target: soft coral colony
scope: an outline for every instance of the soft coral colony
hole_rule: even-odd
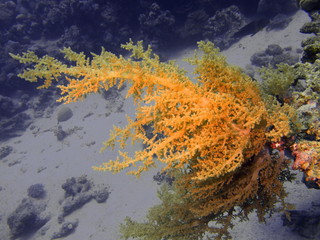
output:
[[[130,174],[138,175],[156,165],[158,160],[164,164],[163,170],[177,178],[172,187],[163,187],[159,193],[163,203],[150,210],[147,223],[137,223],[127,218],[126,224],[121,227],[123,238],[158,239],[201,239],[206,232],[216,233],[218,237],[228,236],[227,227],[231,224],[232,216],[246,217],[249,212],[256,210],[261,221],[265,213],[270,211],[277,200],[283,201],[285,194],[279,177],[288,164],[282,150],[276,157],[265,147],[270,143],[276,142],[295,134],[295,112],[288,104],[280,104],[273,98],[263,94],[257,84],[236,67],[228,65],[211,42],[199,42],[198,46],[202,53],[187,60],[195,66],[196,81],[194,82],[186,76],[186,72],[172,62],[164,63],[150,49],[144,50],[142,42],[135,44],[131,41],[122,46],[133,53],[129,58],[115,55],[103,49],[100,55],[94,54],[92,58],[87,57],[82,53],[76,53],[68,48],[62,50],[67,61],[75,64],[64,64],[48,56],[40,58],[31,52],[11,56],[21,62],[32,66],[18,76],[34,83],[40,79],[45,82],[38,88],[46,88],[52,85],[52,81],[65,77],[67,84],[56,86],[62,90],[62,96],[58,101],[69,103],[82,99],[88,94],[117,85],[129,84],[127,95],[133,97],[137,106],[135,119],[128,118],[128,124],[125,128],[113,127],[110,138],[104,144],[103,149],[119,144],[121,148],[125,147],[127,140],[142,142],[146,147],[131,156],[125,151],[119,152],[120,157],[93,168],[97,170],[117,172],[130,167]],[[209,227],[209,222],[215,219],[219,223],[224,223],[223,227]],[[152,137],[146,130],[147,125],[152,129]],[[242,210],[236,211],[238,205]]]

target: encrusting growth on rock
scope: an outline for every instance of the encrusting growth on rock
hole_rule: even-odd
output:
[[[306,177],[307,182],[308,181],[314,181],[320,188],[320,165],[319,161],[320,157],[320,142],[303,140],[298,143],[294,144],[292,147],[292,153],[295,157],[295,161],[292,167],[294,169],[298,169],[304,172]]]

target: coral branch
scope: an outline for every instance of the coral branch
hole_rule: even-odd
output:
[[[12,55],[12,57],[24,63],[34,63],[34,69],[28,68],[20,76],[31,81],[44,78],[44,83],[41,87],[49,87],[53,79],[57,80],[61,75],[66,76],[67,84],[58,86],[61,90],[63,96],[58,100],[67,103],[83,99],[86,95],[99,91],[100,88],[107,89],[115,85],[121,86],[125,81],[131,84],[127,96],[133,96],[138,106],[135,120],[130,120],[124,129],[116,128],[112,131],[111,138],[104,143],[103,149],[114,146],[118,142],[121,147],[125,147],[127,139],[143,142],[147,147],[143,150],[136,152],[135,156],[131,157],[125,152],[121,153],[119,159],[105,163],[93,169],[117,172],[132,166],[136,166],[136,170],[128,172],[137,176],[156,164],[154,156],[166,165],[163,170],[191,168],[195,172],[194,179],[203,180],[208,178],[221,176],[234,171],[260,151],[266,141],[278,141],[281,137],[290,134],[290,119],[285,106],[281,107],[275,104],[269,104],[264,100],[256,83],[242,73],[240,69],[227,64],[225,60],[211,42],[199,42],[199,49],[204,53],[200,59],[197,55],[188,62],[196,65],[195,71],[198,75],[198,83],[194,83],[186,77],[185,72],[172,62],[162,63],[157,55],[151,53],[151,49],[144,50],[140,41],[136,46],[132,41],[122,46],[132,52],[131,57],[127,59],[113,54],[102,49],[100,56],[93,53],[93,58],[86,58],[83,53],[78,54],[67,48],[62,50],[68,60],[76,63],[72,65],[65,65],[55,59],[48,57],[38,58],[31,52],[20,55]],[[153,129],[152,135],[163,137],[147,139],[143,128],[147,125],[152,125]]]

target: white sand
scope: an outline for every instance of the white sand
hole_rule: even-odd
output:
[[[156,195],[156,183],[151,180],[155,171],[148,172],[139,179],[120,173],[115,175],[108,172],[98,172],[91,169],[92,165],[98,165],[105,161],[116,158],[117,152],[113,151],[99,152],[102,142],[108,138],[109,131],[114,124],[119,125],[126,123],[125,113],[114,113],[107,117],[105,115],[107,102],[99,95],[91,95],[84,101],[68,105],[75,115],[69,120],[60,124],[64,130],[70,129],[76,126],[83,128],[59,142],[53,132],[47,130],[55,128],[57,124],[56,114],[49,118],[39,119],[33,124],[39,132],[34,136],[34,130],[28,129],[23,136],[7,141],[1,145],[11,145],[15,150],[1,162],[0,185],[4,190],[0,191],[1,204],[0,209],[3,218],[0,224],[0,240],[8,239],[7,235],[9,230],[6,224],[6,218],[9,213],[13,212],[23,198],[27,197],[27,189],[31,184],[42,183],[47,191],[48,206],[46,212],[50,213],[52,219],[46,224],[50,227],[45,236],[37,235],[30,239],[47,239],[60,228],[57,223],[57,217],[62,212],[58,201],[64,198],[64,190],[60,187],[69,177],[78,177],[85,174],[96,184],[105,184],[110,186],[111,194],[106,203],[98,204],[93,200],[77,211],[66,217],[66,221],[72,221],[79,218],[79,225],[75,233],[65,239],[117,239],[119,223],[127,216],[143,217],[147,209],[158,201]],[[124,107],[129,115],[134,103],[127,101]],[[22,162],[8,168],[8,164],[18,160]],[[82,120],[88,113],[94,114]],[[131,146],[130,152],[135,151]],[[38,169],[44,169],[40,173]]]
[[[126,101],[123,108],[124,112],[113,112],[107,118],[104,113],[110,110],[105,100],[99,95],[91,95],[84,101],[68,105],[75,115],[69,120],[60,124],[64,130],[70,129],[76,126],[82,128],[66,138],[60,143],[52,131],[57,125],[55,113],[50,118],[35,119],[33,130],[29,128],[21,137],[17,137],[1,143],[0,147],[8,145],[14,147],[14,152],[0,161],[0,185],[3,189],[0,194],[0,240],[9,240],[9,229],[6,223],[7,216],[15,210],[23,198],[27,197],[27,190],[30,185],[38,183],[44,184],[47,194],[47,208],[45,213],[50,214],[51,219],[44,227],[49,229],[43,237],[39,232],[27,239],[42,240],[49,239],[53,232],[59,231],[60,226],[57,222],[57,218],[62,211],[58,201],[64,198],[64,192],[61,186],[67,178],[80,176],[85,174],[96,184],[105,184],[110,186],[111,194],[106,203],[98,204],[93,200],[75,212],[66,217],[66,221],[72,221],[79,218],[79,225],[74,233],[64,239],[71,240],[87,239],[94,240],[115,240],[119,238],[118,227],[126,216],[142,220],[148,208],[159,202],[156,195],[157,185],[152,179],[157,169],[144,174],[140,179],[120,173],[115,175],[108,172],[95,172],[90,167],[117,157],[117,151],[106,151],[100,154],[99,150],[103,141],[107,139],[112,125],[122,125],[126,124],[125,112],[132,116],[134,108],[131,100]],[[257,51],[264,50],[269,44],[276,43],[283,47],[290,46],[298,48],[302,39],[308,37],[298,32],[303,23],[309,21],[305,13],[299,11],[290,25],[282,31],[277,32],[264,30],[251,37],[246,37],[240,42],[235,44],[223,53],[231,63],[244,67],[250,63],[250,56]],[[247,222],[237,224],[231,232],[236,240],[245,240],[290,239],[297,240],[301,238],[282,225],[280,215],[276,214],[264,224],[259,224],[254,216]],[[290,193],[288,198],[289,202],[296,204],[298,209],[307,208],[317,194],[317,190],[308,190],[300,181],[301,173],[296,183],[288,185],[287,189]],[[182,56],[188,55],[194,51],[186,50],[176,56],[178,63],[190,69],[188,65],[181,63]],[[93,113],[88,118],[83,118],[89,113]],[[140,147],[130,148],[131,152]],[[7,166],[17,161],[12,167]]]

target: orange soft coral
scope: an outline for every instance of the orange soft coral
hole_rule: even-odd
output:
[[[136,45],[130,42],[122,47],[132,51],[131,57],[127,59],[120,57],[108,52],[103,49],[100,55],[93,54],[93,59],[86,58],[82,53],[78,54],[66,48],[62,51],[68,60],[77,62],[72,66],[68,66],[48,57],[40,59],[30,52],[21,56],[11,55],[22,62],[35,64],[34,69],[28,69],[20,76],[34,82],[38,78],[44,78],[43,87],[47,87],[62,74],[67,76],[68,84],[58,86],[62,91],[61,101],[68,103],[81,99],[90,93],[96,92],[101,88],[108,89],[115,85],[121,85],[125,82],[132,83],[128,91],[128,96],[133,96],[138,106],[135,120],[128,119],[128,125],[124,128],[115,127],[109,140],[104,143],[104,148],[114,147],[117,142],[124,148],[127,139],[138,140],[144,143],[148,147],[136,152],[132,158],[125,152],[120,152],[121,158],[107,162],[93,169],[117,172],[129,167],[136,167],[129,173],[137,175],[155,165],[155,155],[159,161],[166,163],[164,169],[188,169],[195,172],[194,179],[203,180],[208,178],[221,176],[233,171],[261,150],[266,141],[278,141],[283,136],[289,134],[290,130],[288,115],[282,112],[283,107],[274,105],[276,110],[276,114],[262,97],[256,83],[242,73],[238,68],[228,65],[225,60],[214,47],[211,42],[199,42],[199,47],[203,54],[201,58],[195,57],[188,61],[196,66],[197,82],[193,83],[173,62],[161,63],[157,55],[152,55],[150,48],[144,52],[141,41]],[[153,125],[153,138],[147,138],[144,126]]]

